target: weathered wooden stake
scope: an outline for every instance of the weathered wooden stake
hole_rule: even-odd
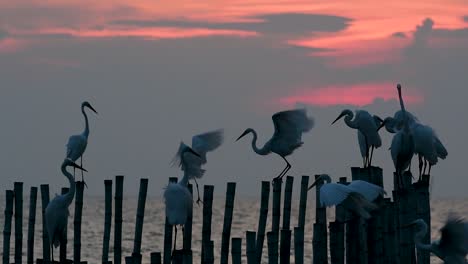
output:
[[[331,263],[343,263],[341,259],[339,258],[343,255],[341,255],[343,249],[338,248],[338,233],[339,223],[337,222],[330,222],[329,225],[329,234],[330,238],[329,242],[330,248],[330,259]]]
[[[214,262],[214,242],[211,240],[205,244],[205,261],[203,263],[209,264],[213,264]]]
[[[295,260],[295,264],[303,264],[304,262],[304,251],[303,253],[304,247],[304,228],[300,227],[294,227],[294,248]]]
[[[228,182],[227,185],[225,208],[223,228],[222,234],[221,251],[221,257],[220,264],[227,264],[229,259],[229,247],[231,230],[233,213],[236,186],[236,182]]]
[[[290,258],[291,238],[291,230],[289,229],[282,229],[280,235],[280,264],[289,264],[290,262]]]
[[[115,200],[114,207],[115,205],[114,228],[114,264],[121,264],[122,258],[122,253],[121,249],[122,241],[122,224],[123,220],[122,216],[123,196],[123,186],[124,176],[120,175],[115,177],[115,183],[116,181],[115,190]]]
[[[22,263],[22,246],[23,232],[22,228],[23,212],[23,183],[21,182],[15,182],[14,185],[14,199],[15,209],[14,213],[15,215],[15,263]]]
[[[246,249],[247,263],[250,264],[255,264],[256,262],[256,232],[252,231],[247,231],[246,234]]]
[[[280,179],[277,178],[273,179],[273,194],[272,215],[272,230],[276,235],[275,234],[276,239],[272,240],[278,243],[279,241],[280,228],[281,206],[281,200],[282,180]],[[271,250],[278,250],[278,245],[275,245],[277,246],[271,248]],[[278,251],[275,255],[278,257]]]
[[[192,245],[192,228],[193,214],[193,210],[189,212],[187,216],[187,220],[184,226],[183,246],[184,256],[184,264],[192,264],[193,260]],[[191,195],[193,198],[193,186],[192,184],[188,184],[188,188]]]
[[[150,255],[150,264],[161,264],[161,253],[159,252],[151,252]]]
[[[326,207],[321,205],[320,196],[320,189],[324,183],[323,180],[319,180],[316,185],[316,222],[313,228],[313,239],[312,243],[313,249],[313,264],[324,264],[328,263],[328,259],[327,254],[328,256],[327,233],[327,226],[326,211]],[[315,180],[318,180],[321,175],[315,175]]]
[[[241,259],[242,247],[242,238],[232,238],[231,244],[232,244],[231,250],[232,262],[234,264],[240,264],[242,263]]]
[[[102,258],[102,262],[105,263],[108,261],[109,247],[110,235],[111,231],[112,213],[112,180],[104,180],[105,194],[105,211],[104,228],[103,241]]]
[[[201,259],[202,263],[204,263],[205,255],[204,257],[205,251],[205,247],[211,240],[211,234],[212,212],[212,208],[213,196],[214,186],[210,185],[206,185],[204,186],[203,207],[203,217],[202,232]]]
[[[73,259],[75,264],[81,264],[81,228],[82,214],[83,202],[84,182],[80,181],[77,181],[76,184],[75,210],[74,217],[74,255]]]
[[[49,263],[50,261],[50,244],[47,232],[45,216],[45,210],[49,202],[49,185],[45,184],[41,184],[43,185],[40,185],[41,192],[42,208],[42,230],[43,250],[43,259],[44,263]]]
[[[31,187],[30,191],[29,216],[28,230],[27,247],[27,263],[30,264],[34,263],[34,235],[35,229],[36,213],[37,191],[38,191],[37,187]]]
[[[263,248],[265,236],[266,225],[268,212],[269,202],[270,186],[270,182],[268,181],[262,181],[261,194],[260,214],[259,218],[257,234],[256,243],[256,257],[257,263],[261,263]]]
[[[299,206],[298,226],[301,230],[296,232],[296,229],[294,232],[294,241],[295,259],[295,263],[303,263],[304,259],[304,239],[305,221],[307,205],[307,196],[308,192],[309,176],[302,176],[301,181],[301,186]]]
[[[417,182],[412,184],[415,190],[415,202],[417,203],[416,210],[417,208],[416,217],[424,220],[428,226],[431,226],[430,201],[429,189],[430,179],[430,175],[422,175],[422,181]],[[430,264],[430,252],[422,250],[417,250],[417,264]],[[431,240],[430,236],[430,232],[427,232],[422,241],[422,242],[426,244],[430,244]]]
[[[67,227],[64,231],[64,235],[62,239],[60,241],[60,248],[59,259],[61,263],[66,263],[67,259],[67,245],[68,241],[67,236],[67,229],[68,229]],[[69,188],[68,187],[64,187],[61,189],[61,193],[62,195],[68,192],[69,190]],[[68,218],[67,220],[67,225],[68,223]]]
[[[267,232],[268,252],[268,263],[271,264],[278,264],[278,233],[271,231],[272,232]]]
[[[167,216],[166,215],[165,222],[165,230],[164,234],[163,251],[163,263],[166,264],[170,264],[171,260],[172,250],[172,242],[173,226],[169,224]],[[172,183],[177,183],[178,179],[175,177],[170,177],[169,180],[169,184]]]
[[[290,222],[291,208],[292,194],[294,177],[290,176],[286,176],[285,193],[284,197],[283,216],[283,229],[289,230],[290,228]]]
[[[12,190],[6,190],[5,194],[6,196],[6,200],[5,210],[4,212],[5,218],[3,234],[3,264],[9,264],[10,252],[10,244],[11,230],[13,211],[14,195],[14,191]]]
[[[144,179],[140,179],[140,186],[138,200],[136,219],[135,230],[134,245],[133,250],[133,254],[139,255],[141,252],[142,235],[145,210],[146,199],[147,195],[148,179],[146,178],[142,178]]]

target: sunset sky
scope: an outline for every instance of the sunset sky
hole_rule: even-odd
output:
[[[180,171],[168,165],[181,140],[189,143],[192,135],[221,127],[226,129],[226,144],[208,158],[207,173],[201,184],[215,184],[219,195],[223,194],[226,181],[237,181],[245,194],[259,195],[260,180],[269,180],[282,170],[283,162],[278,156],[261,157],[253,153],[247,140],[234,143],[235,138],[247,127],[257,129],[262,144],[272,135],[271,116],[275,111],[304,106],[316,120],[316,127],[304,137],[304,146],[290,157],[292,175],[328,173],[335,179],[350,175],[349,167],[361,165],[355,132],[341,124],[329,125],[343,108],[363,108],[383,117],[392,115],[398,108],[396,84],[401,83],[408,108],[424,123],[434,128],[449,151],[449,157],[434,168],[433,196],[466,196],[468,180],[466,176],[468,119],[465,115],[468,95],[468,3],[464,0],[386,1],[303,1],[299,0],[199,1],[80,0],[58,1],[0,1],[0,75],[1,79],[0,114],[0,167],[4,174],[0,179],[3,190],[12,187],[14,181],[26,181],[26,186],[50,183],[55,191],[68,183],[59,171],[68,136],[81,132],[84,124],[79,107],[82,100],[89,100],[100,113],[97,117],[90,115],[91,134],[84,162],[88,175],[89,194],[103,193],[103,180],[118,174],[127,174],[126,189],[133,193],[137,191],[138,177],[149,177],[153,195],[159,195],[169,176],[181,176]],[[388,149],[392,136],[381,132],[385,145],[376,151],[375,163],[384,168],[387,191],[391,187],[393,167]]]

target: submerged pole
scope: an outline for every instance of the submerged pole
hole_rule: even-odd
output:
[[[270,182],[268,181],[262,181],[261,190],[261,195],[260,214],[259,218],[257,234],[256,243],[256,257],[257,263],[261,263],[263,248],[265,236],[266,225],[268,213],[269,200],[270,188]]]
[[[123,219],[122,215],[123,197],[123,186],[124,176],[120,175],[115,177],[116,184],[115,189],[115,200],[114,207],[115,205],[114,228],[114,264],[121,264],[122,258],[121,245],[122,247],[122,225]]]
[[[15,182],[14,185],[14,191],[15,219],[15,263],[22,263],[22,246],[23,232],[22,228],[23,226],[22,222],[23,218],[23,182]]]
[[[226,197],[225,206],[224,219],[222,235],[221,248],[221,257],[220,264],[227,264],[229,257],[229,247],[231,231],[233,212],[236,187],[236,182],[228,182],[227,184]]]
[[[5,210],[4,212],[5,218],[3,234],[3,264],[9,264],[10,254],[10,245],[11,229],[13,213],[14,194],[13,190],[6,190],[5,194],[6,196],[6,200]]]
[[[105,194],[105,212],[104,227],[103,240],[102,259],[102,263],[106,263],[108,261],[109,247],[111,229],[112,217],[112,180],[104,180]]]
[[[34,262],[34,236],[35,230],[36,214],[37,192],[38,191],[37,187],[31,187],[30,191],[29,216],[28,230],[27,247],[27,263],[29,264],[33,264]]]
[[[81,263],[81,224],[82,218],[83,198],[84,186],[84,182],[80,181],[79,180],[76,184],[75,210],[74,221],[74,263],[79,264]]]

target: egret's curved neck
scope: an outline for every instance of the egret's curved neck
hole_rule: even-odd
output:
[[[409,118],[405,108],[403,99],[402,96],[401,89],[402,88],[398,89],[399,99],[401,108],[403,115],[403,127],[405,132],[409,132]]]
[[[83,135],[87,138],[89,135],[89,126],[88,117],[86,113],[84,108],[86,107],[82,106],[81,109],[82,112],[84,116],[85,120],[85,131],[84,129]]]
[[[256,144],[257,142],[257,138],[258,138],[257,134],[255,130],[251,129],[250,131],[253,135],[252,143],[252,147],[254,151],[255,152],[260,155],[266,155],[270,153],[270,151],[268,150],[266,145],[259,149]]]
[[[352,120],[354,116],[354,115],[351,111],[347,113],[344,119],[345,123],[351,128],[358,129],[357,120],[355,119],[354,121]]]
[[[61,170],[64,175],[68,178],[70,185],[69,191],[65,194],[63,195],[67,208],[72,202],[74,197],[75,191],[75,182],[73,177],[66,169],[66,165],[62,165]]]
[[[189,177],[188,173],[185,171],[184,170],[184,174],[182,178],[179,182],[179,184],[185,187],[186,185],[187,187]]]

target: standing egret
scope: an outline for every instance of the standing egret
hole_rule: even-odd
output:
[[[357,130],[358,142],[360,150],[361,155],[363,159],[363,166],[365,167],[368,162],[366,155],[367,155],[367,147],[365,135],[359,130]],[[376,125],[376,126],[380,126],[383,121],[381,118],[376,115],[374,115],[373,118]]]
[[[175,230],[174,251],[176,247],[177,231],[177,225],[184,226],[187,220],[187,216],[192,212],[193,203],[192,196],[190,192],[187,187],[188,182],[189,178],[189,174],[186,169],[182,178],[178,183],[169,183],[164,192],[164,196],[166,208],[165,210],[167,219],[170,225],[174,226]],[[185,144],[181,143],[178,153],[176,154],[181,166],[183,167],[187,166],[187,162],[189,155],[193,155],[197,156],[201,158],[196,152]]]
[[[237,139],[236,142],[249,133],[253,133],[252,147],[255,152],[260,155],[267,155],[272,152],[278,154],[286,162],[286,166],[280,174],[275,179],[281,179],[289,170],[291,166],[286,157],[294,152],[294,150],[303,145],[302,139],[302,134],[311,130],[314,124],[314,120],[306,115],[306,109],[296,109],[294,110],[289,110],[276,113],[272,116],[272,118],[274,125],[274,133],[271,139],[265,143],[263,147],[259,149],[256,145],[257,139],[257,134],[255,130],[251,128],[246,129]]]
[[[77,168],[83,171],[87,171],[86,170],[69,159],[65,159],[61,166],[61,170],[65,177],[69,180],[70,186],[69,191],[62,195],[57,195],[53,200],[49,202],[45,210],[45,216],[46,226],[50,244],[52,255],[52,262],[53,260],[53,247],[57,247],[60,245],[60,241],[66,237],[64,237],[67,226],[67,221],[69,214],[68,208],[72,202],[74,197],[75,191],[75,183],[74,176],[65,169],[70,166]]]
[[[329,175],[323,174],[307,189],[309,190],[313,188],[318,182],[323,180],[326,184],[322,185],[320,189],[320,198],[321,206],[325,206],[329,207],[341,204],[349,210],[354,212],[361,217],[365,219],[371,218],[370,211],[374,210],[378,208],[373,202],[379,195],[384,195],[385,193],[384,189],[376,185],[360,180],[353,181],[348,185],[333,183]]]
[[[346,124],[351,128],[356,129],[361,132],[364,136],[366,155],[365,155],[367,162],[364,167],[371,167],[373,152],[374,148],[378,148],[381,146],[382,142],[377,130],[378,126],[375,121],[374,117],[364,110],[357,110],[354,120],[353,119],[354,115],[352,111],[348,109],[344,109],[341,113],[332,123],[333,124],[343,117]],[[370,155],[368,154],[370,149]]]
[[[224,133],[222,129],[212,131],[196,135],[192,137],[192,148],[199,156],[192,155],[191,153],[186,153],[186,160],[184,164],[180,163],[176,165],[178,165],[189,175],[189,179],[194,179],[196,184],[198,197],[197,202],[198,203],[201,201],[199,191],[198,184],[196,180],[203,177],[205,170],[201,168],[204,163],[205,165],[207,161],[206,156],[207,152],[213,151],[221,145],[223,141],[224,136],[223,135]],[[184,148],[185,144],[181,144],[180,148]],[[176,155],[176,160],[180,158],[180,155]]]
[[[414,149],[419,158],[419,163],[420,179],[426,173],[426,169],[429,163],[429,166],[427,174],[430,174],[431,168],[434,165],[438,162],[438,158],[445,159],[448,153],[447,151],[432,128],[426,125],[415,123],[411,128],[414,140]],[[422,167],[424,162],[424,168]]]
[[[66,157],[74,162],[79,158],[81,158],[80,161],[81,167],[83,162],[83,154],[86,149],[88,140],[89,132],[89,126],[88,117],[85,111],[85,107],[89,108],[92,111],[97,114],[97,111],[93,108],[89,102],[86,101],[81,104],[81,111],[84,116],[85,122],[85,130],[80,134],[71,136],[67,144],[67,148]],[[84,181],[83,170],[80,176],[82,176],[82,180],[85,184],[87,186]],[[75,175],[75,169],[74,172]]]
[[[431,244],[423,244],[422,240],[428,231],[428,227],[426,223],[423,219],[417,219],[409,225],[416,225],[417,231],[414,236],[414,241],[417,248],[423,250],[430,251],[442,260],[447,264],[466,264],[466,256],[468,253],[468,222],[460,218],[449,216],[448,220],[440,230],[441,236],[440,240],[432,242]]]

